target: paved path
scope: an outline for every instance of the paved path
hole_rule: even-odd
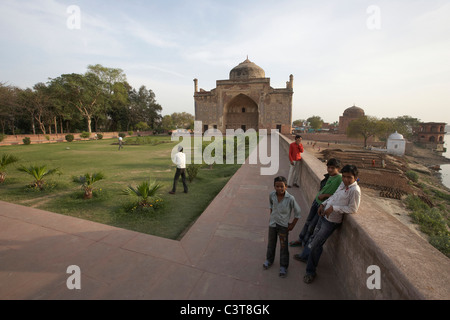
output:
[[[305,285],[302,280],[306,265],[293,259],[293,254],[300,252],[299,248],[290,248],[291,260],[287,279],[278,277],[279,265],[279,249],[272,269],[263,270],[262,265],[265,259],[268,225],[268,194],[273,188],[273,176],[260,176],[260,165],[244,164],[180,241],[169,240],[31,208],[0,202],[0,299],[133,299],[196,300],[270,300],[343,299],[344,295],[339,287],[331,263],[325,249],[318,271],[318,276],[313,284]],[[72,265],[80,266],[81,273],[81,290],[68,290],[66,283],[68,277],[67,268]],[[302,206],[302,217],[291,235],[291,240],[297,237],[309,209],[309,204],[305,203],[299,189],[289,189]],[[281,165],[278,175],[287,175],[287,155],[280,152]]]

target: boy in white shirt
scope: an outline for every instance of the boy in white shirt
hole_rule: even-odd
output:
[[[342,182],[334,194],[320,205],[318,212],[320,218],[311,240],[304,250],[301,255],[301,261],[307,262],[306,273],[304,280],[305,283],[311,283],[316,276],[316,269],[326,241],[331,235],[342,223],[344,214],[352,214],[357,212],[360,205],[361,191],[359,185],[357,184],[358,170],[355,165],[346,165],[341,169],[342,177]]]

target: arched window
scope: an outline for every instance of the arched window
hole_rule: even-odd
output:
[[[429,139],[429,142],[435,142],[436,140],[437,139],[433,136],[432,135]]]
[[[242,108],[242,113],[245,113],[246,112],[246,108]]]

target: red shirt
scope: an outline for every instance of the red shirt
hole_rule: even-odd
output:
[[[291,162],[301,160],[301,153],[305,152],[302,144],[298,144],[294,142],[295,143],[291,143],[289,150],[289,158]]]

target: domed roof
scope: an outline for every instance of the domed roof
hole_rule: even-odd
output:
[[[354,118],[361,117],[365,116],[365,111],[361,108],[354,106],[351,107],[345,110],[343,116],[345,117],[349,117]]]
[[[247,58],[244,62],[241,63],[230,71],[230,80],[254,79],[261,78],[265,78],[265,71]]]
[[[389,136],[389,140],[404,140],[404,136],[400,134],[397,132],[394,133]]]

